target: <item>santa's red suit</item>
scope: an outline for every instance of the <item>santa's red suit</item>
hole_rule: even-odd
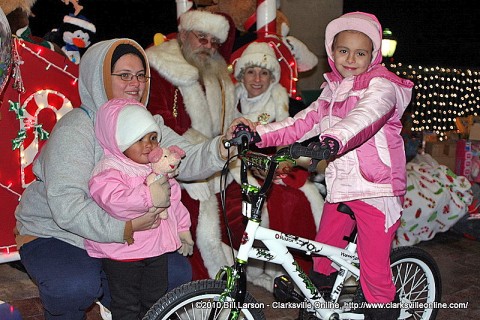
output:
[[[234,86],[230,78],[221,80],[205,79],[199,80],[199,71],[185,60],[177,40],[169,40],[157,46],[150,47],[146,50],[151,69],[151,88],[149,102],[147,108],[154,114],[160,114],[167,125],[193,143],[198,143],[224,133],[237,113]],[[190,212],[192,223],[192,232],[195,242],[194,254],[190,258],[194,279],[213,278],[222,266],[233,264],[230,247],[224,244],[229,243],[220,203],[220,173],[208,180],[191,183],[182,183],[182,201]],[[316,233],[316,222],[311,211],[309,202],[304,193],[298,189],[290,186],[274,185],[267,201],[271,228],[313,239]],[[245,227],[244,218],[241,213],[241,191],[239,185],[229,176],[226,194],[226,205],[228,222],[233,234],[233,248],[238,248]],[[303,268],[310,268],[310,260],[298,260]],[[298,187],[302,186],[306,178],[305,174],[299,183]],[[271,281],[267,289],[272,290],[273,283]]]

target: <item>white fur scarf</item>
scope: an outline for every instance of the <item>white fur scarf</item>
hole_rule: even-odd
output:
[[[160,45],[146,50],[151,67],[157,70],[160,75],[177,87],[181,92],[186,110],[190,117],[193,126],[183,136],[191,143],[197,144],[225,132],[236,114],[235,109],[235,97],[234,86],[232,82],[222,82],[222,84],[215,80],[209,79],[204,79],[205,91],[199,81],[199,71],[184,59],[177,40],[170,40]],[[218,192],[219,185],[218,174],[205,181],[197,181],[183,186],[192,198],[200,200],[198,223],[196,233],[196,243],[202,256],[206,268],[210,277],[214,278],[222,266],[233,264],[233,259],[230,253],[229,247],[222,243],[220,225],[219,207],[215,193]],[[232,181],[231,177],[228,182]]]
[[[198,69],[188,63],[184,58],[181,52],[180,46],[176,40],[171,40],[145,50],[151,67],[158,71],[160,75],[177,87],[178,87],[182,95],[185,107],[190,117],[192,124],[192,128],[207,138],[212,138],[224,132],[228,127],[236,114],[235,109],[235,97],[234,86],[232,82],[220,82],[207,79],[205,81],[205,92],[199,81],[199,74]],[[223,122],[223,128],[220,127]],[[223,119],[220,118],[224,115]]]

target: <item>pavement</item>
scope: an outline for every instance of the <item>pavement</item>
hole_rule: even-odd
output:
[[[471,319],[480,320],[480,305],[478,295],[480,291],[480,242],[468,239],[452,231],[436,234],[434,239],[417,245],[431,254],[438,264],[442,279],[442,300],[448,308],[439,310],[436,320],[459,319],[466,320]],[[0,300],[10,304],[10,316],[0,313],[0,320],[15,320],[19,319],[38,320],[44,320],[42,309],[37,288],[22,269],[22,265],[17,262],[0,264]],[[292,309],[277,309],[270,307],[274,299],[273,294],[262,288],[249,284],[248,291],[260,302],[264,302],[266,306],[264,312],[267,319],[284,320],[294,320],[298,315],[298,310]],[[87,320],[101,320],[98,307],[94,307],[87,315]],[[459,305],[467,305],[467,308],[458,308]],[[0,311],[5,310],[4,305]]]

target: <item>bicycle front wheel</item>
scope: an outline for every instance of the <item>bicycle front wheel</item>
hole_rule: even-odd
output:
[[[208,279],[206,280],[194,281],[183,285],[173,290],[157,301],[153,307],[148,311],[143,320],[171,320],[194,319],[198,320],[213,319],[218,320],[229,319],[233,298],[235,296],[236,290],[231,293],[224,303],[218,303],[220,296],[224,291],[226,287],[226,281]],[[241,309],[238,319],[245,320],[262,320],[266,319],[262,310],[262,304],[257,302],[247,291],[244,304],[246,307]]]
[[[426,320],[431,319],[435,319],[438,311],[435,307],[435,303],[440,303],[441,295],[441,278],[439,269],[434,259],[425,251],[417,247],[400,247],[393,250],[390,257],[394,283],[395,283],[402,305],[401,313],[399,319]]]

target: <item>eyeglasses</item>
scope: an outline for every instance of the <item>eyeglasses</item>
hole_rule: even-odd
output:
[[[124,81],[129,81],[133,80],[134,77],[136,77],[138,81],[144,83],[148,81],[150,77],[148,77],[144,74],[143,73],[135,75],[136,74],[129,73],[113,74],[113,73],[110,75],[114,76],[118,76]]]
[[[200,44],[204,46],[208,44],[210,42],[211,47],[215,49],[218,49],[222,44],[219,39],[215,38],[210,38],[209,40],[206,34],[196,34],[196,33],[192,31],[191,33],[196,37]]]

